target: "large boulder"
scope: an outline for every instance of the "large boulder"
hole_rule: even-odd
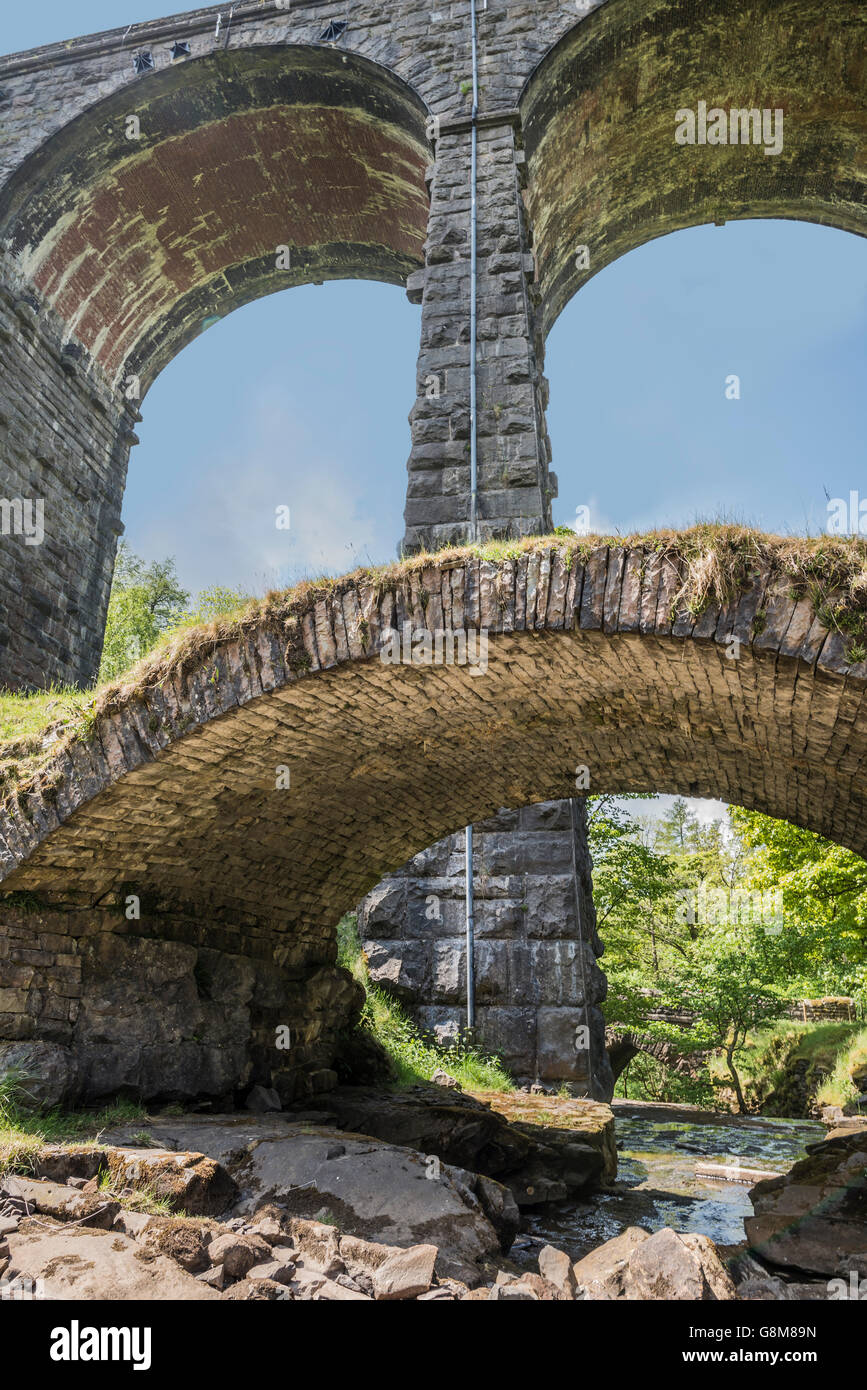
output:
[[[246,1218],[271,1203],[285,1215],[308,1218],[326,1215],[342,1232],[396,1247],[435,1244],[439,1249],[437,1274],[452,1274],[467,1281],[478,1280],[480,1263],[500,1255],[500,1232],[515,1230],[514,1210],[506,1193],[497,1194],[493,1181],[477,1194],[478,1176],[406,1147],[322,1126],[291,1122],[291,1116],[274,1114],[150,1121],[147,1129],[153,1143],[208,1155],[233,1178],[242,1195],[235,1211]],[[129,1141],[132,1133],[121,1129],[105,1133],[104,1140],[117,1147]]]
[[[592,1301],[624,1300],[631,1301],[719,1301],[736,1299],[735,1287],[710,1238],[696,1233],[680,1233],[666,1227],[652,1235],[639,1228],[627,1228],[621,1235],[599,1247],[573,1266],[573,1277],[578,1287],[577,1297]]]
[[[590,1191],[614,1178],[617,1170],[613,1114],[607,1106],[598,1102],[514,1093],[491,1093],[482,1099],[436,1086],[422,1085],[399,1091],[362,1087],[340,1088],[304,1103],[315,1108],[322,1106],[336,1118],[342,1129],[366,1134],[440,1157],[442,1161],[488,1176],[510,1187],[519,1207]]]
[[[191,1215],[217,1215],[226,1210],[237,1197],[236,1185],[219,1163],[200,1153],[153,1149],[108,1148],[104,1157],[114,1187],[145,1187],[156,1197],[166,1201],[171,1210],[182,1210]]]
[[[867,1251],[867,1126],[843,1132],[808,1148],[808,1155],[786,1174],[757,1184],[750,1193],[755,1215],[745,1219],[746,1234],[752,1249],[771,1264],[832,1276],[840,1274]]]

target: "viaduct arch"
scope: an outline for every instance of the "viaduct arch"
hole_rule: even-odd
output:
[[[89,680],[97,669],[129,452],[140,413],[128,381],[138,376],[142,390],[208,317],[282,285],[330,276],[365,275],[401,283],[423,310],[407,489],[405,547],[410,551],[464,541],[468,515],[469,6],[454,15],[414,0],[389,9],[361,0],[337,24],[330,5],[313,0],[290,7],[241,3],[225,26],[218,6],[0,59],[0,435],[7,499],[41,499],[46,510],[43,545],[18,531],[2,538],[0,578],[10,601],[0,621],[0,681],[13,686]],[[492,0],[479,16],[482,98],[479,120],[479,509],[481,538],[546,531],[556,484],[545,423],[544,338],[553,320],[587,275],[648,238],[695,222],[757,216],[808,218],[864,233],[866,14],[857,0],[704,0],[605,0],[578,18],[557,0]],[[674,111],[700,103],[783,110],[786,141],[776,157],[755,146],[676,146]],[[272,255],[281,244],[296,252],[290,269],[277,273]],[[141,121],[140,143],[125,138],[129,115]],[[588,247],[589,267],[575,264],[578,246]]]
[[[154,658],[105,695],[89,727],[67,742],[6,805],[0,823],[0,892],[14,974],[0,996],[0,1037],[37,1040],[55,1050],[84,1094],[105,1094],[127,1084],[151,1093],[224,1093],[252,1079],[274,1082],[286,1099],[329,1084],[337,1035],[357,1004],[349,978],[335,969],[334,924],[377,880],[447,832],[506,807],[570,795],[577,765],[588,767],[592,789],[715,796],[796,822],[864,854],[867,849],[865,662],[851,664],[844,635],[823,625],[808,596],[794,597],[782,547],[766,542],[730,600],[697,608],[682,599],[683,554],[652,543],[585,549],[542,542],[514,547],[498,560],[460,551],[266,600],[224,633],[199,631],[170,659]],[[462,632],[471,661],[394,663],[393,630],[420,633]],[[840,581],[830,562],[813,573],[830,591]],[[274,1032],[283,1024],[293,1032],[292,1050],[277,1051]],[[588,1018],[598,999],[583,997]]]

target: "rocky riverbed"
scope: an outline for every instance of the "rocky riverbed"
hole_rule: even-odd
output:
[[[828,1279],[860,1267],[867,1255],[867,1131],[857,1128],[810,1146],[790,1178],[783,1172],[814,1135],[743,1122],[732,1125],[671,1116],[621,1116],[620,1175],[615,1172],[615,1120],[610,1108],[595,1103],[510,1093],[475,1098],[426,1086],[402,1092],[346,1087],[331,1093],[317,1109],[262,1113],[159,1115],[101,1135],[99,1144],[45,1146],[30,1155],[29,1170],[0,1178],[0,1288],[5,1298],[32,1295],[53,1299],[451,1300],[702,1299],[828,1297]],[[744,1190],[714,1200],[731,1208],[713,1240],[703,1226],[714,1205],[695,1191],[677,1191],[697,1155],[732,1153],[735,1134],[744,1158],[777,1164],[782,1177],[758,1185],[749,1204]],[[652,1181],[673,1186],[649,1188],[639,1170],[660,1160]]]

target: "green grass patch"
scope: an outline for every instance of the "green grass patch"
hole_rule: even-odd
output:
[[[398,1089],[431,1080],[436,1070],[443,1070],[456,1079],[465,1090],[513,1090],[515,1084],[499,1059],[476,1046],[461,1042],[444,1048],[425,1039],[404,1010],[386,991],[371,983],[359,937],[355,915],[347,913],[338,926],[338,963],[352,973],[365,990],[366,996],[361,1022],[384,1048],[392,1064]]]
[[[854,1081],[853,1076],[856,1072],[861,1073],[867,1068],[867,1029],[861,1027],[839,1050],[830,1073],[817,1092],[817,1103],[824,1105],[836,1105],[842,1108],[853,1105],[861,1091]]]
[[[31,1173],[34,1169],[35,1156],[45,1144],[77,1145],[92,1143],[98,1146],[102,1132],[116,1125],[147,1118],[147,1112],[135,1102],[122,1099],[97,1110],[64,1111],[58,1108],[42,1111],[33,1108],[28,1089],[28,1078],[15,1070],[0,1077],[0,1177],[5,1172]]]
[[[109,1200],[118,1202],[125,1209],[147,1215],[181,1218],[187,1218],[186,1211],[174,1209],[170,1198],[161,1195],[149,1184],[144,1182],[125,1187],[118,1187],[111,1173],[106,1171],[100,1176],[99,1183],[100,1194]]]

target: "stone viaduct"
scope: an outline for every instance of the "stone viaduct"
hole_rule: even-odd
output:
[[[366,0],[253,1],[188,13],[0,58],[0,497],[44,505],[44,542],[36,546],[20,516],[6,508],[0,548],[0,684],[88,681],[97,671],[129,453],[146,390],[174,355],[212,319],[257,296],[297,284],[358,275],[401,284],[422,308],[406,512],[406,549],[463,541],[469,515],[468,366],[471,79],[469,5],[465,0]],[[478,511],[481,535],[548,530],[555,484],[545,426],[544,339],[559,312],[588,276],[645,240],[687,225],[743,217],[795,217],[864,232],[866,8],[853,0],[489,0],[479,8],[478,216]],[[785,112],[785,147],[773,158],[760,146],[676,145],[675,112],[701,103]]]
[[[471,117],[469,4],[316,0],[287,6],[250,0],[0,58],[0,577],[0,684],[89,683],[98,665],[128,459],[148,387],[181,348],[217,317],[262,294],[328,278],[367,277],[401,285],[422,310],[403,544],[407,554],[466,541],[470,514],[470,146],[474,123],[478,144],[478,535],[482,540],[548,531],[556,485],[545,424],[544,338],[560,311],[591,274],[642,242],[680,227],[738,217],[796,217],[863,233],[867,122],[863,101],[867,12],[850,0],[617,0],[488,0],[478,15],[480,104]],[[847,669],[840,640],[797,611],[772,662],[757,638],[735,673],[720,663],[714,632],[654,606],[655,561],[605,549],[582,565],[543,549],[537,559],[440,561],[376,594],[352,584],[317,600],[297,614],[300,648],[269,620],[103,716],[90,743],[76,743],[4,823],[0,853],[10,916],[0,1000],[0,1037],[45,1040],[73,1091],[222,1092],[270,1075],[286,1097],[327,1084],[338,1028],[353,1012],[352,988],[334,969],[333,921],[382,875],[470,818],[569,794],[574,762],[592,765],[595,786],[719,795],[809,824],[856,848],[860,842],[860,670]],[[491,631],[493,680],[450,669],[390,668],[375,660],[391,591],[394,613]],[[784,111],[784,149],[675,144],[675,111],[699,105]],[[602,988],[590,919],[562,986],[587,1014]],[[526,980],[530,1007],[544,945],[529,938],[509,954],[509,980]],[[294,765],[292,799],[264,792],[281,763]],[[27,532],[25,503],[44,507],[42,544]],[[286,1024],[294,1036],[286,1057],[275,1056],[274,1029]],[[127,895],[140,902],[141,920],[122,916]]]
[[[272,1082],[286,1099],[332,1084],[336,1034],[358,1004],[347,976],[335,970],[334,923],[378,881],[426,845],[503,807],[559,799],[572,789],[576,765],[589,766],[594,789],[715,796],[796,822],[864,854],[867,849],[867,663],[849,664],[841,633],[827,630],[771,554],[724,607],[710,604],[698,615],[674,601],[681,587],[682,561],[651,546],[586,548],[542,540],[520,544],[498,562],[461,549],[265,602],[221,637],[199,635],[171,659],[148,659],[129,683],[106,692],[88,727],[58,750],[6,806],[0,824],[0,867],[6,935],[0,1037],[43,1042],[68,1084],[96,1096],[127,1086],[152,1094],[223,1094],[252,1080]],[[459,663],[390,663],[391,630],[408,622],[419,632],[487,633],[486,670]],[[563,989],[576,991],[582,953],[561,960]],[[532,1005],[533,961],[523,965],[527,1002]],[[292,1047],[282,1052],[274,1040],[289,1026]],[[594,966],[592,942],[584,940],[588,978]],[[728,657],[732,634],[742,643],[738,659]]]

